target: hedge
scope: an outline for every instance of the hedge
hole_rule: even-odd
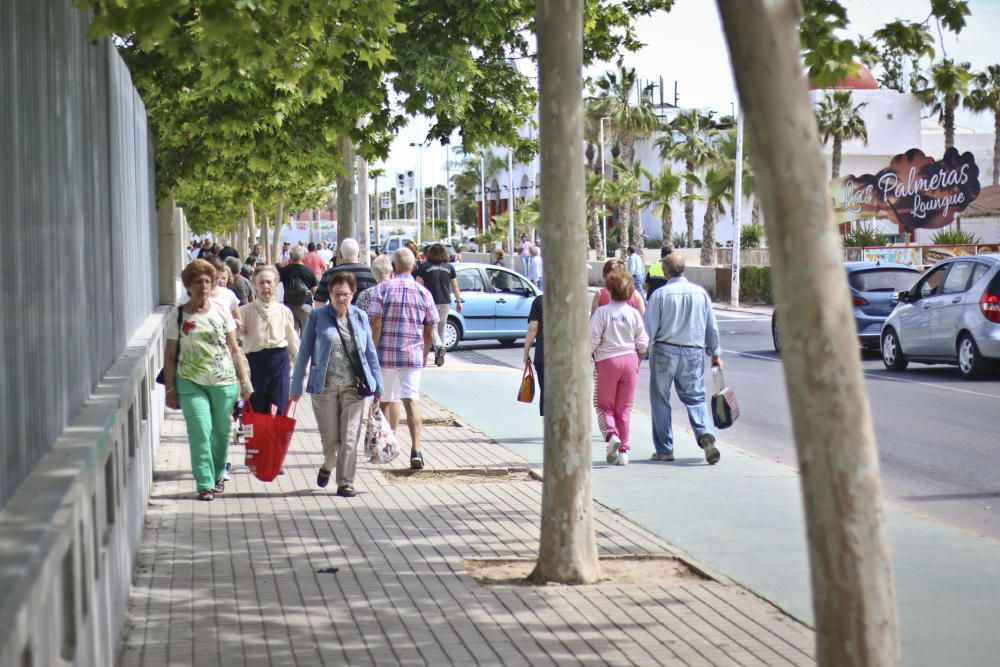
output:
[[[740,302],[744,304],[773,304],[771,273],[769,266],[748,266],[740,269]]]

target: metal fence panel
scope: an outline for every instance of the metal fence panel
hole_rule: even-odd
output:
[[[155,308],[158,290],[156,272],[157,236],[152,184],[151,147],[144,107],[119,56],[108,39],[93,43],[85,38],[89,19],[70,0],[4,0],[0,5],[0,246],[0,390],[0,507],[8,499],[55,440],[142,323]]]

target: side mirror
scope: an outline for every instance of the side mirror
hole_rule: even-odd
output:
[[[897,303],[907,303],[911,301],[910,292],[905,290],[892,294],[891,301],[894,305]]]

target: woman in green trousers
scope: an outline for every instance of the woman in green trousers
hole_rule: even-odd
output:
[[[233,362],[241,358],[235,331],[235,323],[229,312],[210,298],[216,279],[216,269],[205,260],[195,259],[183,271],[180,277],[191,299],[169,316],[166,331],[164,374],[167,408],[182,409],[187,428],[192,469],[200,500],[212,501],[215,494],[224,492],[223,474],[229,446],[232,410],[238,395],[247,400],[253,391],[244,364]]]

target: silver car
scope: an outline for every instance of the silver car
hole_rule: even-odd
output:
[[[974,256],[949,258],[931,267],[913,287],[896,295],[897,305],[881,328],[881,352],[885,368],[894,371],[903,371],[910,361],[933,364],[941,363],[957,365],[962,376],[968,378],[980,377],[1000,360],[1000,253]]]

